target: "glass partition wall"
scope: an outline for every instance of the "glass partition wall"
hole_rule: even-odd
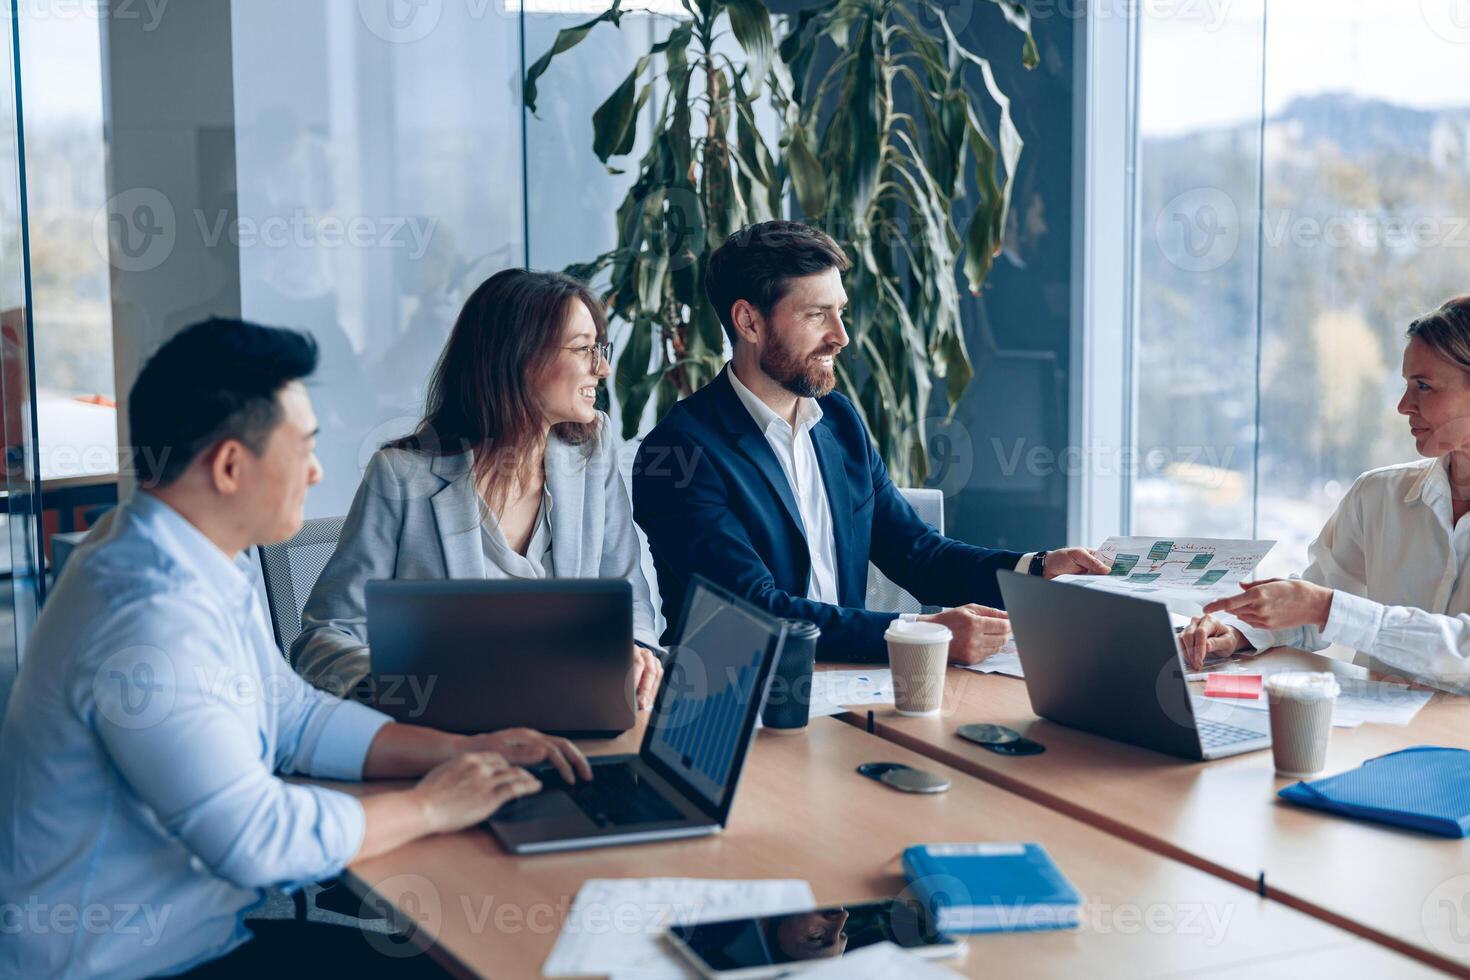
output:
[[[0,491],[0,621],[0,716],[4,710],[18,665],[20,652],[45,585],[40,573],[39,464],[36,450],[33,376],[34,354],[31,339],[28,245],[24,143],[25,130],[16,53],[17,24],[13,14],[0,21],[0,427],[4,433],[4,481]]]
[[[1390,0],[1361,0],[1328,6],[1258,0],[1206,10],[1202,4],[1140,9],[1138,26],[1137,173],[1133,409],[1135,458],[1128,515],[1133,533],[1253,536],[1279,542],[1259,570],[1265,576],[1302,571],[1309,545],[1354,479],[1371,468],[1416,459],[1406,423],[1394,409],[1404,389],[1399,369],[1409,321],[1470,288],[1470,26],[1451,0],[1406,5]]]

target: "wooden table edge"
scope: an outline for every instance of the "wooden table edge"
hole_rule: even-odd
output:
[[[849,710],[831,718],[871,733],[902,747],[1077,820],[1159,855],[1182,863],[1309,915],[1329,924],[1430,966],[1458,976],[1470,977],[1470,965],[1439,955],[1291,894],[1272,888],[1264,869],[1255,881],[1199,854],[1137,829],[1106,814],[1069,801],[1065,797],[1033,786],[1000,772],[974,763],[964,755],[930,743],[919,737],[895,730],[874,712],[865,709],[861,712]]]

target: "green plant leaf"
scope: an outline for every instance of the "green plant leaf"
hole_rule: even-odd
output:
[[[857,37],[845,100],[847,121],[843,189],[852,213],[860,217],[865,216],[877,184],[880,158],[885,140],[888,118],[885,91],[879,60],[880,35],[872,21],[858,21]]]
[[[605,102],[596,109],[593,116],[594,138],[593,150],[599,160],[605,164],[610,157],[626,155],[632,151],[636,136],[638,115],[650,97],[651,85],[645,85],[635,99],[634,92],[638,77],[646,66],[646,58],[639,60],[633,71]]]
[[[1016,0],[989,0],[1000,8],[1007,21],[1024,33],[1022,58],[1024,67],[1031,69],[1035,68],[1039,61],[1039,57],[1035,42],[1030,30],[1031,25],[1029,12],[1024,5]]]
[[[633,321],[631,331],[618,360],[614,386],[617,393],[622,417],[622,434],[624,439],[635,439],[645,407],[654,388],[664,374],[661,370],[650,371],[650,361],[653,351],[653,336],[656,328],[652,321],[639,317]]]
[[[646,85],[634,96],[638,80],[648,68],[654,56],[676,50],[682,55],[692,36],[693,23],[684,23],[674,28],[666,39],[653,45],[647,54],[640,57],[627,77],[593,113],[594,139],[594,152],[605,165],[610,157],[626,155],[632,151],[636,138],[638,117],[651,95],[652,83]]]
[[[799,124],[791,130],[788,146],[792,182],[802,211],[809,217],[818,217],[826,213],[826,177],[823,169],[808,143],[805,128]]]
[[[946,384],[946,396],[952,412],[973,377],[973,368],[965,344],[963,334],[958,331],[951,331],[945,335],[941,342],[941,351],[938,361],[943,364],[943,374]]]
[[[548,68],[554,57],[578,45],[600,23],[609,22],[620,26],[622,0],[613,0],[609,9],[596,17],[581,24],[560,30],[554,40],[552,47],[538,59],[527,71],[523,84],[522,99],[525,107],[532,115],[536,113],[537,81]]]
[[[967,108],[967,142],[976,159],[976,179],[979,196],[976,212],[966,232],[965,274],[971,293],[976,295],[996,256],[1000,252],[1012,186],[1023,143],[1010,115],[1010,101],[996,83],[990,62],[966,49],[955,36],[942,12],[937,15],[949,47],[951,63],[958,69],[964,61],[979,68],[986,90],[999,109],[999,161],[1004,167],[1004,177],[996,174],[997,151],[987,135],[973,106]]]
[[[758,96],[774,51],[774,42],[769,11],[762,0],[725,0],[725,8],[735,37],[751,60],[748,67],[751,95]]]
[[[970,292],[977,296],[994,260],[1002,248],[1002,237],[1008,200],[998,183],[995,174],[995,150],[977,123],[969,127],[969,145],[976,159],[975,172],[979,201],[965,233],[966,247],[964,262],[964,270]]]

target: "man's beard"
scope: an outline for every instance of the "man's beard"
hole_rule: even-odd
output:
[[[837,350],[818,351],[803,358],[784,345],[777,344],[763,349],[760,359],[760,367],[765,374],[791,393],[804,398],[821,398],[830,393],[836,385],[835,367],[818,365],[814,358],[830,354],[835,356]]]

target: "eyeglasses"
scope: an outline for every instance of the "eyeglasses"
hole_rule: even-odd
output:
[[[604,362],[610,364],[612,359],[613,346],[610,342],[572,347],[564,347],[563,349],[589,357],[592,372],[598,371]]]

